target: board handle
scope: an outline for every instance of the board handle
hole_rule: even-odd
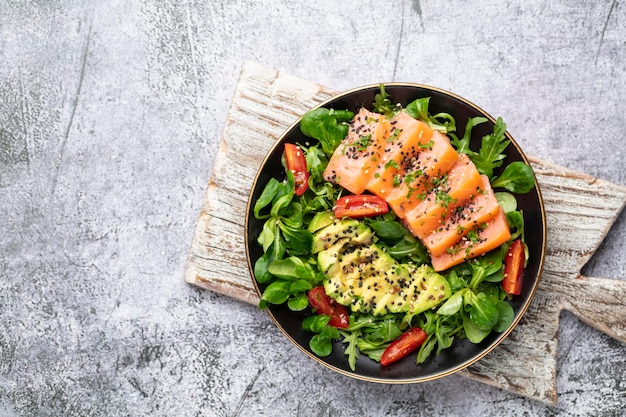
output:
[[[588,277],[581,275],[571,282],[572,288],[567,293],[567,298],[563,307],[578,317],[581,321],[619,341],[626,344],[626,280]]]

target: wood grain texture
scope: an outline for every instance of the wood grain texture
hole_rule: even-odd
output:
[[[247,267],[244,243],[244,221],[248,195],[260,164],[274,142],[286,128],[307,110],[332,96],[334,92],[323,87],[253,63],[247,63],[243,67],[227,118],[219,151],[216,157],[193,240],[191,250],[184,277],[187,282],[251,303],[258,303],[258,298]]]
[[[531,161],[544,199],[548,228],[547,250],[542,277],[534,299],[522,320],[506,340],[483,359],[460,373],[466,377],[550,404],[556,404],[556,368],[559,314],[563,309],[567,309],[595,328],[626,344],[626,281],[581,276],[580,271],[598,247],[626,203],[626,188],[556,165],[532,157]],[[249,303],[258,303],[258,298],[246,263],[244,243],[244,219],[248,195],[257,170],[269,149],[282,132],[307,110],[332,96],[335,91],[254,63],[246,63],[243,67],[227,119],[219,152],[217,156],[193,240],[184,278],[189,283],[224,294]]]

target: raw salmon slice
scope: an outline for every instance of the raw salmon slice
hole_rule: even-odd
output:
[[[437,179],[434,186],[414,208],[406,212],[405,222],[411,233],[423,241],[432,231],[441,226],[449,211],[463,204],[478,193],[482,186],[482,179],[477,169],[466,154],[460,154],[456,163],[444,176]]]
[[[472,230],[481,225],[487,223],[497,215],[500,209],[499,203],[490,185],[488,177],[482,175],[482,184],[481,191],[464,204],[451,210],[442,225],[434,230],[422,241],[432,256],[438,256],[444,253]]]
[[[324,173],[324,177],[326,181],[338,184],[354,194],[362,194],[374,172],[375,166],[381,159],[391,127],[390,121],[382,115],[371,112],[362,107],[352,121],[347,136],[336,149],[331,158]]]
[[[403,111],[401,111],[392,118],[390,134],[386,140],[384,151],[381,159],[377,165],[375,170],[366,187],[367,190],[384,199],[393,189],[399,186],[404,171],[403,166],[405,165],[430,143],[431,138],[433,131],[426,123],[416,120]]]
[[[471,233],[465,236],[455,245],[439,256],[431,256],[431,262],[435,271],[443,271],[461,263],[469,259],[477,257],[490,251],[498,247],[509,240],[511,236],[509,228],[504,211],[500,208],[495,217],[486,224],[480,225],[473,229]]]
[[[400,185],[389,192],[386,199],[392,209],[400,218],[404,218],[407,212],[414,208],[423,198],[425,193],[431,185],[431,180],[440,177],[451,169],[458,159],[458,154],[451,144],[449,138],[445,135],[438,131],[433,131],[429,145],[423,150],[411,158],[403,165],[404,173]]]

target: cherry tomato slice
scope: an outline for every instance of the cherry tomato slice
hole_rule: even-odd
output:
[[[286,142],[284,152],[287,169],[293,172],[295,181],[295,194],[298,196],[302,195],[308,188],[309,173],[308,173],[306,161],[304,153],[297,145]]]
[[[514,295],[519,295],[521,292],[523,281],[523,272],[525,260],[525,255],[523,243],[520,239],[516,239],[513,243],[508,252],[505,259],[504,270],[504,277],[502,283],[502,287],[507,294]]]
[[[403,358],[421,346],[426,340],[428,336],[420,327],[413,327],[408,330],[386,348],[381,357],[380,361],[381,365],[387,365],[397,361]]]
[[[329,325],[339,328],[347,328],[349,325],[349,319],[347,311],[345,307],[329,297],[325,292],[324,286],[319,286],[310,290],[308,294],[308,299],[311,306],[316,309],[318,314],[322,314],[330,316]]]
[[[385,200],[377,196],[364,194],[365,195],[352,195],[344,196],[338,199],[333,210],[336,218],[340,218],[347,217],[355,219],[367,217],[371,217],[384,214],[388,212],[389,208]]]

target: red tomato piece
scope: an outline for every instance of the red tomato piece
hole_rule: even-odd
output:
[[[386,348],[381,357],[380,361],[381,365],[387,365],[403,358],[421,346],[426,340],[428,336],[420,327],[413,327],[408,330]]]
[[[308,184],[309,174],[307,168],[306,159],[304,153],[297,145],[286,142],[284,152],[287,168],[294,174],[295,186],[295,194],[298,196],[302,195],[308,188]]]
[[[318,314],[322,314],[330,316],[329,325],[339,328],[347,328],[349,325],[349,319],[347,311],[345,307],[329,297],[325,292],[324,286],[319,286],[310,290],[308,294],[308,299],[311,306],[316,310]]]
[[[344,196],[338,199],[333,210],[336,218],[340,218],[347,217],[355,219],[380,215],[387,213],[389,209],[387,202],[383,199],[375,195],[362,194],[364,195],[350,195]]]
[[[521,292],[523,281],[523,274],[525,259],[524,245],[520,239],[516,239],[512,244],[506,256],[504,266],[504,277],[502,283],[502,287],[507,294],[514,295],[519,295]]]

